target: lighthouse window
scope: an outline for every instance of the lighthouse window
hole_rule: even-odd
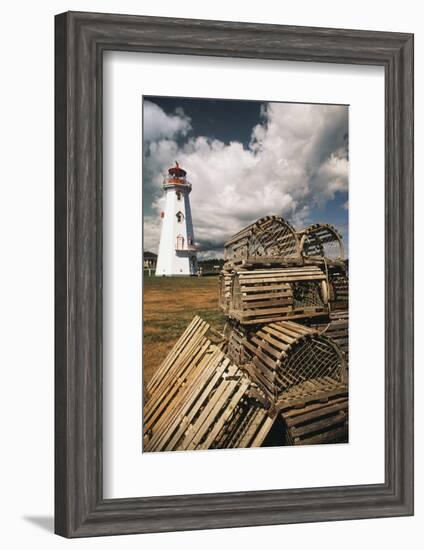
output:
[[[181,201],[181,196],[182,196],[180,191],[178,191],[176,192],[177,200],[180,201]]]
[[[180,224],[183,221],[184,217],[184,215],[180,212],[179,212],[176,214],[177,220]]]

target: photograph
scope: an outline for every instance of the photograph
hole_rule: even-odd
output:
[[[349,337],[349,244],[348,221],[349,145],[349,105],[343,105],[185,97],[143,96],[142,156],[143,234],[143,441],[142,452],[225,449],[349,443],[348,343]]]
[[[419,2],[384,4],[358,0],[348,8],[333,0],[296,2],[100,1],[24,1],[3,3],[1,114],[3,142],[0,212],[2,227],[1,311],[2,421],[1,539],[6,550],[83,550],[255,549],[277,545],[296,550],[366,550],[376,540],[383,550],[414,550],[423,545],[424,487],[418,466],[424,457],[421,433],[424,411],[419,388],[424,351],[419,340],[424,287],[420,282],[420,244],[424,239],[424,216],[420,215],[424,186],[413,183],[424,179],[422,114],[420,99],[424,92],[424,33]]]

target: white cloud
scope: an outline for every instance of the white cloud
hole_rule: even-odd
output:
[[[153,141],[164,138],[174,138],[180,134],[185,136],[191,128],[190,118],[186,116],[182,110],[178,109],[175,115],[168,115],[157,105],[145,99],[143,107],[143,118],[144,140],[147,141]]]
[[[160,212],[162,208],[161,187],[164,172],[177,159],[186,170],[193,187],[191,198],[193,220],[196,240],[204,250],[221,249],[224,242],[234,233],[263,215],[276,214],[286,217],[299,227],[308,221],[311,209],[315,206],[321,206],[333,198],[336,192],[347,190],[348,183],[347,136],[347,107],[334,106],[273,103],[263,105],[261,122],[252,130],[251,141],[247,149],[239,142],[225,143],[205,137],[191,137],[181,146],[173,139],[163,139],[163,135],[152,131],[153,126],[184,128],[188,120],[182,111],[175,115],[168,116],[158,106],[148,105],[150,125],[149,135],[161,136],[145,145],[144,186],[148,196],[152,196],[152,214],[145,223],[145,248],[157,250],[160,231]],[[159,111],[158,122],[153,121],[152,116]]]

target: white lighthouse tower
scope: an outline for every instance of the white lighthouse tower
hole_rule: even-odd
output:
[[[155,276],[193,275],[197,273],[197,265],[196,248],[194,244],[194,236],[189,197],[192,187],[186,178],[186,172],[176,162],[176,166],[169,169],[164,181],[163,186],[166,194],[165,209],[162,213],[162,223],[159,249]]]

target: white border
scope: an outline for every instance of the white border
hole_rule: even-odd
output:
[[[109,498],[376,483],[384,482],[384,81],[383,68],[340,65],[248,60],[118,52],[106,52],[104,59],[104,497]],[[349,249],[350,257],[350,443],[345,445],[171,453],[141,453],[142,317],[141,271],[142,267],[141,94],[350,104],[350,185],[349,189],[350,215]],[[373,238],[371,243],[368,230],[371,226]],[[364,316],[364,303],[369,308]]]

